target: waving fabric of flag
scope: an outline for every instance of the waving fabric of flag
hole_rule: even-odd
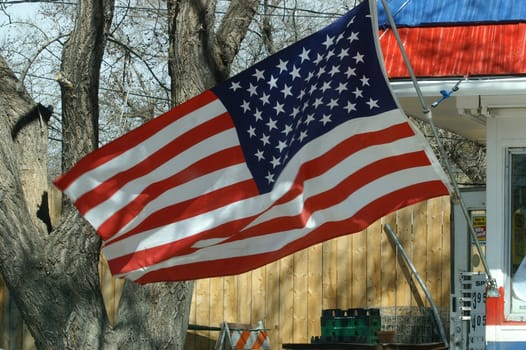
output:
[[[194,279],[245,272],[317,243],[339,236],[360,231],[379,218],[402,207],[430,198],[448,194],[445,176],[422,136],[418,134],[398,107],[387,82],[379,57],[371,7],[366,1],[328,27],[302,40],[82,158],[71,170],[55,180],[55,184],[69,196],[82,214],[95,228],[104,241],[103,250],[113,274],[143,283]]]

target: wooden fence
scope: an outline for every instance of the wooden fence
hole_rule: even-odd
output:
[[[219,278],[196,280],[190,318],[190,324],[217,326],[223,321],[246,323],[255,323],[261,319],[269,332],[272,349],[281,349],[282,343],[310,342],[312,336],[321,335],[320,318],[322,309],[370,307],[416,306],[416,300],[397,260],[397,253],[383,231],[383,225],[388,222],[396,232],[403,246],[429,290],[438,308],[445,310],[449,309],[450,265],[450,214],[449,197],[443,197],[414,205],[382,219],[372,225],[365,231],[331,240],[304,250],[258,269],[241,275]],[[218,331],[197,331],[189,333],[185,349],[190,350],[212,349],[218,335]],[[421,292],[420,298],[425,299]]]
[[[195,285],[190,317],[190,324],[217,327],[224,321],[240,323],[255,323],[261,319],[269,332],[272,349],[281,349],[282,343],[309,342],[312,336],[320,335],[320,318],[322,309],[368,307],[416,306],[415,291],[410,286],[397,259],[397,253],[383,231],[383,225],[389,223],[395,231],[421,277],[425,282],[438,307],[446,311],[449,307],[450,267],[450,208],[449,197],[442,197],[405,208],[374,223],[365,231],[331,240],[304,250],[258,269],[240,275],[198,280]],[[7,349],[33,349],[32,343],[4,288],[0,284],[0,347]],[[102,262],[101,267],[101,277],[106,304],[110,320],[114,318],[123,282],[113,279]],[[204,350],[213,349],[219,331],[189,331],[184,350]]]

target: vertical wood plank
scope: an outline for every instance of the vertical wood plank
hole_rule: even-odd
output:
[[[428,272],[427,258],[426,257],[429,232],[427,228],[427,212],[428,208],[427,201],[418,203],[413,206],[413,226],[414,248],[413,263],[417,272],[418,272],[423,281],[426,281]],[[424,301],[424,306],[430,306],[426,299],[425,295],[419,285],[416,291],[419,293],[420,299]],[[412,305],[418,306],[414,302],[414,297]]]
[[[320,320],[322,309],[322,283],[323,279],[322,264],[323,260],[322,249],[322,243],[315,245],[308,250],[308,274],[307,279],[308,297],[307,301],[308,307],[308,334],[310,337],[318,335],[321,335],[321,327]]]
[[[199,307],[197,304],[197,289],[195,284],[194,287],[192,295],[192,299],[189,316],[189,323],[192,324],[196,324],[197,322],[196,318],[197,310]],[[196,337],[196,332],[194,331],[188,331],[187,333],[184,350],[197,350]]]
[[[49,214],[52,225],[54,228],[58,224],[61,215],[62,209],[62,192],[52,184],[49,187],[48,199],[49,207]]]
[[[307,283],[308,263],[308,249],[303,249],[293,255],[293,262],[294,266],[293,277],[293,314],[291,318],[293,321],[293,341],[297,343],[308,342],[308,292],[307,294],[308,287]]]
[[[395,233],[397,234],[402,246],[404,249],[408,257],[412,262],[413,258],[413,242],[414,244],[412,233],[412,207],[408,207],[397,211],[397,224]],[[412,299],[411,289],[409,285],[409,281],[410,275],[407,275],[408,272],[407,265],[401,262],[396,266],[400,266],[397,270],[397,282],[396,284],[397,296],[396,300],[397,306],[410,306],[413,298]]]
[[[279,322],[280,334],[280,343],[289,343],[293,342],[293,335],[294,329],[293,314],[294,310],[293,295],[294,286],[293,283],[294,261],[293,256],[288,256],[280,259],[280,286],[279,290],[280,298]]]
[[[323,266],[322,264],[323,271],[322,292],[322,301],[323,309],[332,309],[336,308],[336,281],[337,283],[336,274],[336,247],[334,239],[322,243]]]
[[[223,303],[224,299],[224,290],[223,286],[224,278],[210,278],[210,295],[209,299],[210,309],[210,318],[208,326],[215,327],[219,327],[223,321],[224,317],[223,315],[224,305]],[[210,332],[210,339],[213,340],[209,343],[209,347],[208,349],[212,350],[215,343],[219,335],[219,332]]]
[[[280,263],[279,260],[266,265],[266,307],[267,313],[265,322],[265,326],[269,329],[270,344],[272,349],[281,349],[280,335],[281,337],[280,328],[280,288],[281,290],[280,281],[280,277],[279,275],[280,271],[279,267]]]
[[[389,224],[391,228],[396,228],[396,214],[392,214],[382,219],[381,248],[381,279],[380,283],[381,297],[381,302],[380,306],[385,306],[396,305],[396,286],[398,262],[397,260],[396,249],[391,242],[384,230],[385,225]]]
[[[210,286],[210,279],[201,279],[195,281],[196,297],[196,324],[201,325],[208,325],[210,322],[210,306],[209,302]],[[198,331],[195,333],[199,336],[196,339],[196,349],[207,349],[208,345],[209,331]]]
[[[266,266],[257,269],[252,272],[251,281],[252,286],[251,287],[251,298],[252,302],[251,325],[261,320],[265,325],[266,311],[266,304],[265,300],[267,296],[266,295]]]
[[[381,268],[380,264],[381,258],[381,243],[380,245],[382,230],[381,220],[378,220],[366,229],[367,236],[366,243],[366,278],[365,280],[367,285],[366,294],[366,307],[373,307],[381,305],[381,292],[380,288],[381,272]]]
[[[126,283],[133,283],[122,278],[113,278],[113,282],[114,296],[113,295],[114,305],[115,313],[117,313],[118,308],[123,291],[124,285]]]
[[[347,297],[346,304],[348,308],[352,308],[353,306],[352,276],[353,272],[353,261],[352,257],[353,251],[353,241],[354,243],[353,236],[355,234],[351,234],[348,236],[347,243],[347,250],[348,254],[347,263]]]
[[[223,289],[224,287],[223,296],[223,302],[224,306],[223,315],[223,321],[228,322],[237,322],[238,316],[238,305],[237,301],[238,299],[237,280],[237,276],[227,276],[223,278]]]
[[[350,282],[347,277],[348,277],[348,273],[347,269],[349,264],[348,262],[349,258],[348,246],[349,236],[344,236],[334,239],[334,243],[336,247],[336,264],[335,268],[336,274],[336,307],[338,308],[345,309],[349,308],[348,299],[348,294],[350,294]]]
[[[429,273],[425,283],[429,289],[434,300],[439,302],[442,298],[441,294],[442,272],[442,251],[443,249],[442,244],[443,240],[442,235],[442,216],[440,212],[440,199],[431,199],[428,204],[428,213],[427,217],[428,227],[428,245],[427,256],[429,267],[428,271]]]
[[[103,255],[101,254],[99,262],[99,277],[101,286],[101,290],[107,314],[109,319],[112,324],[114,324],[116,314],[115,295],[115,283],[108,266],[107,261]]]
[[[450,200],[448,196],[444,196],[435,200],[440,203],[441,223],[442,246],[441,279],[441,289],[440,294],[441,296],[438,301],[444,310],[449,310],[450,298],[451,265],[451,236],[450,232],[451,220],[450,214],[451,216],[449,201]]]
[[[244,273],[237,276],[238,301],[238,305],[239,315],[235,322],[250,324],[252,317],[252,301],[251,297],[252,293],[252,285],[251,280],[252,272],[250,271],[245,273]]]
[[[353,268],[351,276],[352,307],[356,308],[366,306],[367,304],[367,237],[368,239],[367,230],[365,230],[359,233],[356,233],[351,236],[353,249],[352,254],[352,264]]]

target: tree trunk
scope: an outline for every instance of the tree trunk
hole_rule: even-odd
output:
[[[215,25],[216,0],[201,1],[197,0],[186,1],[168,0],[169,42],[169,69],[172,86],[172,104],[179,104],[228,78],[233,60],[237,54],[242,41],[246,34],[255,12],[258,1],[254,0],[232,0],[228,9],[217,31],[214,31]]]
[[[38,184],[47,184],[45,168],[47,132],[43,134],[37,121],[23,129],[26,134],[16,141],[21,144],[15,145],[11,138],[10,129],[14,123],[14,119],[20,116],[20,111],[30,110],[31,102],[26,92],[16,90],[16,79],[2,60],[3,67],[1,100],[3,105],[12,107],[3,111],[7,114],[0,126],[0,172],[2,179],[0,186],[0,233],[2,240],[0,247],[0,266],[5,282],[16,302],[38,346],[42,348],[59,349],[72,345],[82,345],[75,340],[84,333],[93,333],[93,328],[85,326],[86,322],[79,317],[79,311],[83,311],[87,303],[84,296],[90,292],[78,288],[86,283],[76,283],[87,275],[85,268],[79,273],[83,259],[78,259],[73,253],[79,248],[72,248],[86,230],[83,222],[77,218],[72,225],[65,226],[49,235],[42,225],[34,225],[36,213],[32,205],[34,198],[24,199],[29,193],[40,191]],[[24,172],[30,173],[35,182],[34,186],[24,180]],[[83,330],[78,332],[75,327]],[[97,308],[89,312],[96,312]]]
[[[2,75],[7,81],[1,85],[7,90],[1,96],[19,106],[11,111],[11,123],[2,125],[0,146],[2,183],[0,211],[1,232],[3,243],[0,249],[0,264],[4,278],[35,340],[36,347],[44,349],[99,349],[109,327],[98,279],[98,262],[100,241],[93,231],[71,206],[67,206],[60,224],[49,234],[39,225],[34,225],[33,200],[24,198],[21,194],[38,193],[41,197],[47,186],[46,157],[47,132],[38,130],[39,123],[33,123],[25,132],[34,134],[17,140],[19,146],[12,143],[7,125],[13,125],[13,118],[19,116],[18,110],[28,109],[30,99],[25,91],[17,91],[15,87],[16,77],[11,73]],[[104,49],[104,29],[110,23],[113,4],[108,1],[81,1],[78,6],[79,12],[77,23],[64,52],[63,70],[60,77],[63,88],[64,136],[65,166],[70,165],[95,147],[98,112],[98,84],[100,63]],[[29,182],[26,173],[33,174]]]

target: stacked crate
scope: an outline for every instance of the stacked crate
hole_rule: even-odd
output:
[[[382,329],[386,331],[390,330],[395,332],[394,343],[413,344],[417,344],[437,342],[443,341],[442,340],[437,330],[433,313],[431,308],[403,306],[395,307],[382,307],[380,310]],[[438,310],[440,315],[443,326],[449,330],[449,309]]]
[[[379,309],[373,309],[358,308],[345,310],[339,309],[332,309],[322,310],[321,323],[321,336],[312,338],[312,343],[356,343],[373,344],[378,342],[377,333],[381,328],[381,319]]]

